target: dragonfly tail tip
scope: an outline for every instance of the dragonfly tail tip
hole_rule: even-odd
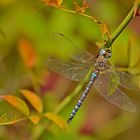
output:
[[[70,124],[72,120],[70,117],[67,122],[67,124]]]

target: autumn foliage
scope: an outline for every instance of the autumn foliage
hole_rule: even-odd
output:
[[[90,94],[84,107],[80,110],[78,115],[71,126],[67,126],[66,122],[77,98],[83,90],[84,82],[72,82],[62,76],[60,76],[48,69],[46,63],[47,57],[61,57],[64,59],[68,60],[66,52],[64,52],[66,56],[64,58],[59,46],[50,36],[55,32],[62,32],[78,42],[75,46],[84,49],[92,53],[96,57],[101,48],[111,48],[113,54],[110,63],[118,70],[123,71],[132,75],[138,79],[138,83],[140,86],[140,43],[139,38],[140,34],[139,25],[140,9],[140,0],[134,0],[133,5],[132,6],[132,1],[119,1],[111,0],[107,1],[89,0],[74,0],[70,1],[64,0],[32,0],[28,1],[22,0],[18,1],[12,0],[2,0],[0,3],[0,48],[0,120],[0,125],[5,126],[6,127],[1,127],[0,139],[20,139],[23,135],[24,139],[31,140],[58,139],[56,140],[69,139],[89,140],[112,139],[126,139],[131,140],[134,136],[134,139],[140,138],[138,131],[140,128],[139,122],[140,116],[138,111],[135,115],[118,109],[105,101],[97,95]],[[140,99],[139,92],[135,91],[126,91],[136,102],[139,111],[140,105]],[[76,51],[71,48],[68,53]],[[126,16],[129,11],[130,11],[130,15]],[[64,41],[59,43],[64,45]],[[68,67],[66,63],[63,67]],[[24,134],[23,130],[28,133]],[[72,131],[68,128],[72,127]],[[16,133],[18,129],[19,134]]]

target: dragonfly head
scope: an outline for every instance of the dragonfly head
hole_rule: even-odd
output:
[[[106,48],[107,49],[101,49],[100,53],[98,54],[104,56],[106,58],[110,58],[112,55],[111,50],[110,50]]]

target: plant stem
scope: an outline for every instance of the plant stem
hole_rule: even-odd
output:
[[[91,74],[91,70],[90,70],[85,77],[81,83],[77,85],[77,86],[72,93],[63,100],[55,110],[54,113],[56,113],[56,114],[60,112],[66,105],[70,103],[73,98],[78,94],[79,94],[79,93],[83,87],[83,86],[85,83],[86,79],[88,79],[90,74]]]
[[[140,5],[140,3],[138,2],[134,3],[134,6],[133,6],[128,14],[122,22],[115,31],[112,36],[110,40],[107,41],[105,45],[103,45],[103,48],[107,48],[111,47],[114,42],[117,38],[122,32],[130,22],[131,20],[135,18],[136,11]]]

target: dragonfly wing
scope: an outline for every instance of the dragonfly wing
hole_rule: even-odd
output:
[[[58,73],[59,74],[64,76],[72,80],[77,81],[82,81],[85,77],[89,70],[90,70],[91,66],[86,64],[73,62],[60,59],[56,58],[58,59],[54,58],[48,58],[46,62],[47,66],[52,70]]]
[[[83,49],[82,49],[75,43],[67,37],[60,33],[56,33],[54,34],[55,42],[58,46],[59,44],[60,51],[61,49],[64,53],[65,52],[66,55],[70,57],[74,60],[82,63],[87,63],[89,61],[93,60],[95,57],[91,54]]]
[[[136,111],[136,107],[135,106],[132,102],[130,98],[121,90],[118,87],[120,80],[118,75],[115,71],[111,72],[112,71],[107,71],[102,73],[101,73],[97,79],[95,80],[94,85],[95,88],[99,93],[101,95],[107,100],[111,103],[117,106],[118,106],[118,107],[131,112],[135,112]]]
[[[117,71],[117,72],[120,77],[120,85],[125,88],[132,90],[140,90],[138,82],[138,79],[126,73],[119,71]]]

